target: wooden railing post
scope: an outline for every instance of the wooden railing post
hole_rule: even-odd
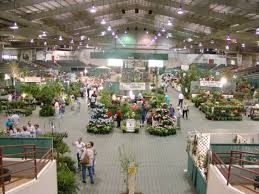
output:
[[[227,186],[229,183],[231,170],[232,160],[232,156],[233,154],[231,150],[230,154],[229,167],[227,177]]]
[[[0,172],[1,177],[1,181],[2,189],[3,194],[5,194],[5,188],[4,173],[3,162],[3,158],[2,149],[0,149],[0,166],[1,174]]]
[[[37,180],[37,167],[36,154],[36,145],[33,145],[33,149],[34,159],[34,176]]]

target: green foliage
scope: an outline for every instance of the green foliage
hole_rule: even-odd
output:
[[[157,108],[163,106],[161,105],[165,103],[165,95],[163,94],[157,94],[157,95],[153,97],[150,101],[150,104],[151,108]]]
[[[259,93],[256,93],[255,96],[256,99],[259,99]]]
[[[79,97],[80,95],[80,88],[82,85],[82,83],[80,82],[74,82],[70,84],[68,90],[68,95],[74,95],[75,97]]]
[[[79,189],[77,185],[76,178],[75,180],[75,175],[74,173],[69,171],[64,168],[60,168],[62,169],[59,169],[57,174],[58,180],[58,194],[72,194],[77,193],[77,192]]]
[[[57,164],[58,172],[57,170],[58,184],[58,193],[61,194],[73,194],[77,193],[78,189],[77,184],[75,173],[76,169],[75,168],[75,163],[71,157],[63,155],[65,154],[69,152],[70,152],[69,147],[64,141],[64,137],[65,139],[67,137],[67,133],[56,133],[58,132],[52,133],[51,132],[43,135],[43,137],[51,137],[53,138],[53,142],[54,154],[56,156]]]
[[[147,130],[150,134],[160,136],[165,136],[172,135],[176,134],[176,128],[172,127],[165,128],[160,126],[156,126],[156,127],[149,126],[148,128],[147,126]]]
[[[39,113],[39,115],[45,117],[54,116],[55,111],[53,107],[50,105],[43,105],[40,110]]]
[[[110,95],[111,95],[109,91],[104,89],[104,91],[103,89],[100,93],[101,98],[100,99],[100,103],[104,104],[106,106],[104,107],[109,107],[113,104],[111,102]]]
[[[37,99],[39,98],[40,90],[41,90],[39,85],[37,84],[33,84],[25,83],[27,84],[22,84],[21,87],[21,92],[24,93],[31,95],[33,98]]]
[[[113,129],[113,125],[109,124],[101,125],[96,125],[92,123],[89,123],[88,127],[87,125],[87,132],[97,134],[106,134],[110,133]]]

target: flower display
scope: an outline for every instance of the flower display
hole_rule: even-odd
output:
[[[148,127],[147,130],[150,134],[155,135],[162,136],[166,136],[176,134],[176,123],[175,119],[174,119],[169,116],[169,111],[166,109],[162,108],[158,108],[154,110],[153,121],[154,119],[153,125]]]
[[[87,127],[87,131],[90,133],[101,134],[106,134],[111,132],[113,128],[113,121],[111,117],[110,117],[106,114],[108,111],[103,104],[98,104],[100,103],[96,104],[96,108],[93,111],[93,113],[90,119],[89,123]]]

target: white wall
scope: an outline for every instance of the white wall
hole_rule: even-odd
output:
[[[53,161],[48,163],[42,170],[39,174],[37,179],[35,181],[35,179],[12,189],[6,192],[6,194],[57,194],[57,177],[56,162],[54,159]]]
[[[223,175],[220,172],[215,166],[211,165],[209,167],[208,179],[207,190],[207,194],[246,194],[238,190],[230,185],[227,185],[227,182]]]

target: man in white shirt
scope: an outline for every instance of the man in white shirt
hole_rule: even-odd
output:
[[[90,143],[87,143],[83,152],[81,156],[80,160],[84,160],[84,159],[87,155],[89,158],[89,163],[87,164],[82,164],[82,182],[85,183],[86,183],[86,168],[88,169],[89,177],[90,175],[90,180],[91,184],[94,184],[93,171],[94,154],[94,152]]]
[[[79,139],[71,144],[74,145],[77,149],[77,155],[78,167],[79,172],[81,169],[80,159],[85,147],[85,143],[82,142],[82,138],[80,137],[81,138],[77,138]]]
[[[31,123],[31,121],[28,121],[27,129],[28,133],[29,131],[31,135],[34,136],[36,135],[35,128]]]
[[[13,120],[14,125],[18,125],[20,118],[18,114],[14,114],[11,116],[12,122]]]
[[[179,103],[178,101],[178,106],[180,106],[182,108],[184,97],[184,96],[181,92],[178,97]]]

